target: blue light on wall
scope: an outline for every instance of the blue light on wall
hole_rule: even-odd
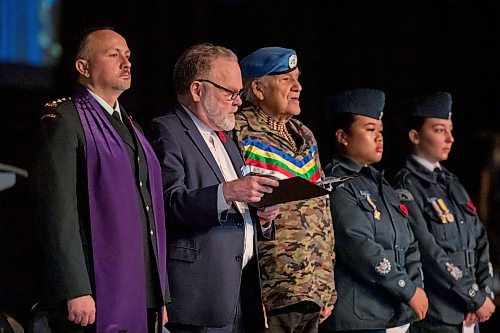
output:
[[[37,67],[50,66],[54,64],[61,52],[60,46],[57,42],[58,10],[58,0],[0,0],[0,62],[19,64],[24,64]]]

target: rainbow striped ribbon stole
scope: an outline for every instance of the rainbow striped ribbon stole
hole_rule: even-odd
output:
[[[314,154],[317,148],[313,145],[302,154],[296,158],[288,154],[267,145],[258,140],[252,139],[247,139],[242,141],[245,153],[245,162],[252,169],[250,171],[258,174],[269,175],[282,179],[298,176],[313,182],[319,180],[321,176],[317,165],[314,158]]]

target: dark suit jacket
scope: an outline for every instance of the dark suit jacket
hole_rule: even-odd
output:
[[[35,161],[32,168],[33,186],[36,208],[36,223],[39,228],[44,256],[45,280],[43,292],[44,296],[43,303],[50,307],[65,304],[60,308],[66,308],[65,303],[67,299],[88,294],[92,295],[94,290],[92,248],[89,217],[86,150],[86,142],[82,126],[73,102],[66,100],[59,103],[50,103],[42,115],[40,130],[37,136],[37,147]],[[144,209],[140,209],[144,233],[148,307],[157,307],[163,304],[168,295],[161,295],[155,262],[156,248],[156,237],[147,232],[154,224],[154,218]],[[143,162],[145,160],[142,148],[136,146],[132,135],[104,110],[102,110],[124,141],[129,155],[134,174],[142,180],[147,174],[145,163],[137,162],[137,155]],[[151,200],[148,193],[138,189],[138,201]],[[127,116],[122,109],[122,117]]]
[[[213,156],[196,126],[185,110],[179,104],[173,112],[153,120],[153,134],[152,143],[162,168],[165,208],[167,221],[168,249],[167,266],[172,302],[168,308],[169,321],[173,323],[210,327],[225,327],[233,322],[242,276],[242,260],[244,244],[244,223],[240,214],[237,219],[223,217],[219,218],[217,207],[217,187],[225,180]],[[244,305],[252,308],[243,309],[244,316],[252,316],[253,324],[263,328],[258,267],[255,251],[254,260],[250,261],[245,268],[245,276],[249,277],[241,292],[251,291],[251,297],[243,300]],[[237,173],[241,178],[241,167],[245,164],[233,140],[227,140],[224,145]],[[255,230],[262,236],[260,227]]]

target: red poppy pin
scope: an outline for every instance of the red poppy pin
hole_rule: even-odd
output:
[[[474,203],[470,201],[466,203],[467,206],[471,211],[476,212],[477,210],[476,206],[473,204]]]
[[[218,131],[218,135],[221,141],[221,142],[225,144],[227,140],[227,139],[223,131]]]
[[[405,216],[408,216],[409,214],[408,209],[406,205],[401,203],[399,206],[400,210],[404,213]]]

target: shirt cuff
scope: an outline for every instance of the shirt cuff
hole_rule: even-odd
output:
[[[228,210],[231,208],[231,204],[228,204],[225,200],[223,193],[223,185],[222,183],[218,185],[217,194],[217,207],[218,215],[220,216],[223,212]]]

